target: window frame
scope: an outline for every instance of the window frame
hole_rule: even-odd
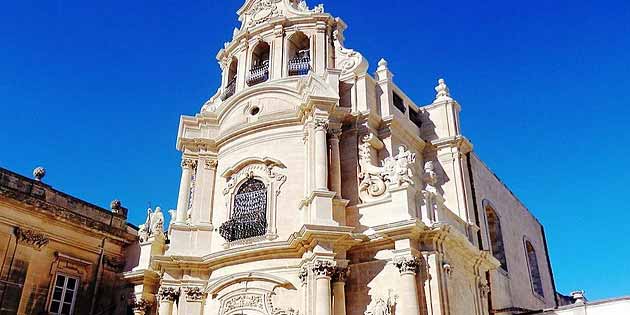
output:
[[[80,287],[81,280],[80,277],[61,272],[56,272],[54,277],[53,282],[51,287],[52,289],[49,296],[49,301],[46,309],[49,314],[61,315],[61,312],[63,308],[64,300],[66,296],[67,288],[67,284],[69,279],[74,279],[76,282],[71,301],[69,315],[74,314],[74,309],[76,305],[77,293]],[[60,300],[56,300],[54,297],[54,293],[57,286],[57,280],[60,276],[65,278],[64,283],[62,289],[62,294]],[[55,312],[52,311],[52,305],[55,301],[59,302],[59,309]]]
[[[502,263],[498,270],[505,273],[505,275],[509,275],[509,269],[508,256],[506,250],[505,241],[501,224],[501,217],[495,207],[493,203],[486,199],[482,200],[482,206],[484,210],[484,216],[486,228],[486,234],[488,241],[489,248],[490,252],[495,259],[500,260],[496,258],[492,239],[490,226],[488,218],[488,208],[492,209],[492,212],[496,218],[496,223],[498,227],[498,235],[501,240],[501,245],[505,262],[505,267]]]
[[[530,286],[534,295],[539,299],[544,300],[545,294],[544,285],[542,279],[539,261],[536,249],[531,241],[526,237],[523,238],[524,251],[526,259],[527,265],[530,281]],[[532,270],[532,264],[529,253],[528,248],[528,243],[530,245],[532,250],[536,265],[541,292],[540,293],[536,291],[536,286],[534,283],[534,276]]]

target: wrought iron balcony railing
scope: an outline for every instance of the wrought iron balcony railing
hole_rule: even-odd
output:
[[[289,76],[302,75],[307,75],[310,69],[310,56],[298,57],[291,58],[288,63],[288,68]]]
[[[222,237],[229,242],[245,239],[258,236],[265,236],[267,223],[263,213],[261,214],[252,214],[230,219],[221,225],[219,229],[219,232]]]
[[[248,86],[251,86],[267,81],[269,77],[269,63],[266,59],[262,64],[257,66],[253,66],[249,73],[249,75],[247,79],[247,82]]]
[[[221,96],[221,100],[224,101],[230,97],[235,94],[236,82],[236,77],[231,80],[228,83],[224,89],[224,90]]]

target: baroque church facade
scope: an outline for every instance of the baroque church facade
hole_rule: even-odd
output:
[[[528,210],[477,157],[470,142],[461,132],[460,107],[441,78],[429,103],[416,104],[395,84],[386,60],[379,60],[375,73],[368,73],[368,62],[360,52],[344,46],[345,23],[319,6],[310,9],[303,0],[247,0],[237,13],[241,24],[217,55],[222,71],[222,84],[196,115],[181,117],[176,147],[182,152],[182,172],[177,208],[168,212],[172,218],[167,232],[163,232],[164,213],[160,208],[150,212],[140,230],[139,265],[123,275],[133,288],[133,314],[255,315],[471,315],[508,314],[553,308],[566,303],[567,298],[556,293],[543,227]]]

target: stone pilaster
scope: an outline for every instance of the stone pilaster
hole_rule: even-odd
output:
[[[328,191],[328,153],[327,140],[328,120],[326,119],[317,118],[314,122],[315,130],[315,182],[317,190]]]
[[[341,169],[341,165],[340,146],[339,148],[340,141],[340,137],[342,133],[342,129],[330,129],[330,149],[331,153],[330,176],[330,182],[331,190],[336,193],[335,198],[342,199],[342,190]]]

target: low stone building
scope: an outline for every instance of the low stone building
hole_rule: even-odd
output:
[[[40,167],[34,173],[36,180],[30,179],[7,170],[0,168],[0,314],[32,315],[37,314],[127,314],[127,286],[121,276],[126,267],[127,250],[134,252],[133,247],[137,245],[137,230],[126,222],[127,211],[118,201],[113,202],[111,211],[94,205],[56,190],[41,181],[45,171]],[[137,259],[129,264],[137,264]]]

